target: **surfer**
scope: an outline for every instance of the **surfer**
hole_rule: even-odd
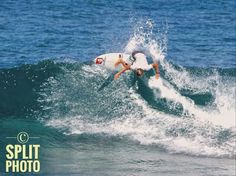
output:
[[[117,73],[114,77],[114,79],[118,79],[121,74],[128,70],[132,70],[135,71],[135,72],[138,77],[142,77],[145,71],[147,71],[153,68],[155,68],[154,69],[156,73],[155,75],[156,79],[158,79],[160,74],[159,72],[158,65],[157,63],[149,64],[148,63],[146,57],[143,52],[139,51],[136,51],[132,52],[132,57],[131,55],[126,63],[122,58],[122,55],[119,55],[119,59],[118,60],[115,64],[115,66],[119,66],[117,65],[122,64],[123,67],[122,70]]]

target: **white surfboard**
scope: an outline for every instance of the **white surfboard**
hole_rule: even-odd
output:
[[[109,53],[105,54],[98,56],[94,59],[95,64],[101,65],[102,66],[107,69],[114,71],[117,71],[121,69],[122,67],[122,66],[120,63],[116,68],[115,64],[119,59],[120,58],[126,62],[128,63],[132,62],[132,56],[128,54],[124,53]]]

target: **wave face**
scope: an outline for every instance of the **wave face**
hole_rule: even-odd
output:
[[[149,59],[160,63],[161,77],[157,80],[150,74],[141,79],[137,79],[131,71],[116,81],[112,81],[113,74],[92,63],[68,62],[60,63],[46,60],[34,65],[26,65],[16,68],[0,70],[0,96],[2,100],[0,104],[0,116],[22,115],[33,116],[46,125],[57,129],[66,135],[97,134],[112,136],[124,137],[144,145],[154,145],[171,153],[183,153],[193,155],[221,157],[235,157],[234,141],[236,133],[235,126],[235,69],[200,68],[196,67],[182,67],[173,64],[166,59],[166,35],[156,38],[152,36],[152,22],[147,22],[149,29],[139,28],[130,39],[123,51],[128,53],[136,49],[141,49],[145,51]]]
[[[19,114],[33,115],[48,126],[56,128],[67,135],[76,134],[102,134],[114,136],[125,137],[145,145],[155,145],[170,152],[212,156],[231,157],[235,156],[234,149],[235,127],[235,110],[234,89],[235,71],[231,69],[223,69],[187,68],[175,66],[165,60],[161,61],[161,78],[158,80],[151,76],[150,79],[137,79],[132,72],[126,74],[117,81],[110,81],[107,79],[112,73],[97,66],[89,63],[55,63],[51,61],[43,61],[36,65],[28,65],[17,68],[1,70],[1,89],[0,93],[3,100],[0,105],[1,115],[21,115]]]
[[[8,69],[0,69],[0,95],[1,99],[0,104],[0,116],[26,115],[39,108],[37,101],[38,96],[38,92],[42,83],[46,81],[49,77],[57,75],[60,71],[59,64],[54,64],[53,61],[43,61],[35,65],[26,65],[19,67]]]
[[[166,60],[162,47],[155,41],[143,41],[141,37],[134,36],[127,45],[126,52],[141,47],[148,51],[149,57],[160,62],[161,68],[161,77],[158,81],[152,76],[149,78],[137,79],[132,72],[128,73],[117,81],[110,81],[109,78],[113,74],[108,71],[102,69],[98,66],[88,63],[60,64],[54,63],[50,63],[60,71],[53,76],[48,77],[46,81],[38,87],[37,96],[37,103],[41,109],[35,112],[37,117],[47,125],[58,129],[67,135],[94,134],[101,134],[114,136],[125,137],[145,145],[155,145],[169,152],[196,155],[226,157],[231,157],[235,156],[234,145],[234,139],[236,134],[235,127],[235,102],[234,98],[235,86],[235,69],[192,68],[188,68],[176,66]]]
[[[40,87],[38,102],[42,108],[37,115],[47,125],[59,129],[66,135],[77,134],[102,134],[127,137],[142,144],[149,145],[156,145],[169,151],[169,152],[213,156],[223,156],[232,157],[234,154],[234,139],[235,135],[234,118],[234,110],[235,102],[233,98],[234,93],[233,82],[235,75],[231,75],[231,70],[221,70],[222,75],[216,69],[191,69],[191,73],[184,68],[178,70],[168,62],[164,62],[167,69],[162,68],[162,77],[157,81],[152,77],[146,80],[137,80],[133,73],[129,73],[118,81],[114,81],[100,89],[105,80],[111,73],[94,65],[78,63],[73,65],[60,65],[62,72],[54,77],[50,77]]]

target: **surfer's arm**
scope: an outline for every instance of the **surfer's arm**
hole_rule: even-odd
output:
[[[153,63],[152,65],[155,70],[156,74],[155,76],[157,80],[159,78],[160,74],[158,67],[158,64],[157,63]]]
[[[114,78],[115,80],[118,79],[121,74],[130,69],[131,68],[124,67],[124,69],[123,67],[121,71],[120,71],[116,74],[115,74]]]

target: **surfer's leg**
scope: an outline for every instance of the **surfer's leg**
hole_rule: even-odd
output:
[[[122,61],[123,61],[120,57],[115,64],[115,68],[116,67],[120,64],[122,64],[123,66]]]
[[[130,68],[130,65],[125,62],[124,62],[120,57],[116,63],[115,62],[115,67],[116,67],[120,64],[122,64],[122,66],[128,69]]]

